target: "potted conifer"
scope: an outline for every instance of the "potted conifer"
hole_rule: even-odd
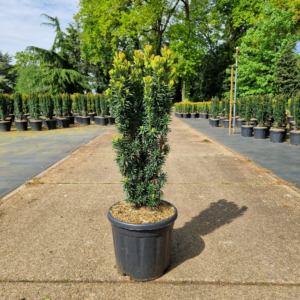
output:
[[[190,111],[191,109],[190,113],[190,117],[193,118],[198,118],[197,107],[197,103],[191,103],[190,106]]]
[[[245,107],[246,99],[244,98],[240,98],[240,101],[238,103],[238,111],[239,117],[236,121],[236,126],[237,128],[241,128],[241,126],[246,124],[245,121],[245,111],[246,105]]]
[[[221,100],[220,111],[221,114],[219,120],[219,125],[224,125],[223,122],[225,118],[225,100],[224,98]]]
[[[113,115],[113,111],[112,104],[107,98],[108,105],[108,109],[109,115],[107,118],[108,120],[108,124],[112,125],[115,124],[115,119]]]
[[[10,120],[7,120],[7,118],[9,114],[9,112],[6,98],[3,93],[0,93],[0,130],[1,132],[5,132],[10,131],[11,125],[11,124]]]
[[[274,143],[281,143],[284,141],[286,133],[285,129],[282,128],[282,126],[285,121],[285,111],[286,99],[284,95],[278,95],[275,100],[275,104],[273,109],[274,117],[275,125],[274,123],[273,129],[270,129],[270,141]]]
[[[254,126],[256,126],[258,123],[258,121],[256,117],[257,115],[258,104],[256,103],[259,101],[259,97],[257,96],[254,96],[250,97],[250,102],[249,104],[251,108],[251,115],[250,124]]]
[[[225,104],[225,112],[224,110],[225,115],[225,119],[223,121],[224,128],[229,128],[229,122],[230,106],[230,101],[227,97],[225,100],[224,98]]]
[[[74,124],[74,116],[72,116],[72,100],[69,94],[67,93],[63,94],[62,95],[62,111],[63,117],[67,119],[69,124],[69,125]]]
[[[62,128],[69,128],[69,121],[63,114],[63,96],[62,94],[58,94],[54,96],[54,111],[56,119],[57,125]],[[48,95],[48,97],[51,97],[51,95]]]
[[[81,106],[80,112],[81,120],[81,124],[86,125],[90,125],[90,116],[88,116],[88,111],[87,102],[88,96],[86,94],[82,94],[81,96],[80,94],[80,108]]]
[[[182,114],[183,118],[190,118],[190,107],[191,109],[190,104],[191,103],[185,102],[183,104],[183,112]]]
[[[99,124],[102,126],[106,126],[108,123],[107,113],[108,109],[108,103],[107,96],[106,94],[102,94],[100,97],[100,105],[101,111],[99,119]]]
[[[74,98],[72,105],[72,116],[76,117],[75,118],[75,122],[80,123],[81,123],[80,110],[81,109],[80,104],[80,94],[76,94],[75,93]]]
[[[37,93],[30,93],[28,96],[28,105],[30,117],[30,126],[32,131],[41,131],[42,129],[42,122],[40,119],[40,108],[39,97]]]
[[[258,126],[255,126],[254,129],[254,138],[259,139],[266,139],[268,132],[268,127],[265,126],[266,120],[267,122],[268,113],[267,108],[267,104],[264,100],[264,97],[262,96],[257,96],[256,103],[256,117],[258,124]]]
[[[250,123],[251,116],[252,110],[252,100],[250,97],[246,99],[245,104],[245,119],[246,125],[242,125],[241,128],[241,133],[242,137],[252,137],[253,133],[253,125],[249,125]]]
[[[219,111],[219,98],[217,97],[213,97],[211,103],[211,108],[212,118],[210,120],[210,125],[213,127],[218,127],[219,125],[219,119],[217,118]]]
[[[87,105],[88,115],[90,118],[91,123],[93,120],[94,122],[94,117],[96,116],[95,109],[95,98],[93,94],[92,93],[88,93],[87,95],[86,93],[87,101]]]
[[[294,121],[294,130],[292,131],[290,131],[290,141],[292,145],[300,145],[300,94],[298,93],[293,100],[293,106],[292,106],[290,111],[293,117]]]
[[[101,94],[96,94],[95,97],[95,108],[96,116],[94,117],[95,123],[95,124],[100,125],[101,108],[100,101],[101,103]]]
[[[28,123],[27,125],[27,120],[24,120],[23,115],[23,107],[22,96],[19,92],[15,92],[13,96],[14,102],[14,109],[15,121],[15,125],[18,131],[26,131],[27,129]]]
[[[152,46],[146,46],[144,54],[137,50],[134,53],[134,63],[129,63],[123,53],[117,53],[114,59],[113,69],[110,73],[110,89],[106,92],[113,104],[113,112],[116,119],[116,127],[121,135],[113,138],[113,147],[116,153],[116,160],[123,178],[122,184],[126,195],[126,200],[116,203],[109,208],[107,215],[112,227],[117,269],[122,274],[129,275],[132,280],[152,280],[161,276],[170,263],[170,252],[173,226],[177,216],[177,210],[173,205],[163,200],[162,188],[166,180],[166,175],[162,169],[169,150],[167,143],[167,135],[170,131],[169,125],[171,118],[172,100],[174,96],[173,79],[175,75],[172,54],[166,47],[162,49],[162,57],[152,55]]]
[[[48,130],[51,130],[56,129],[56,124],[57,120],[53,118],[54,105],[52,95],[50,94],[44,94],[40,96],[40,105],[41,111],[43,116],[42,123]]]

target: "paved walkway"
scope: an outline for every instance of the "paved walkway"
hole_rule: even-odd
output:
[[[287,181],[296,184],[300,189],[300,146],[295,146],[291,145],[289,139],[283,143],[271,143],[269,138],[265,140],[260,140],[252,138],[247,138],[241,137],[241,130],[237,128],[236,130],[236,134],[229,136],[228,131],[229,130],[222,127],[214,128],[209,125],[208,120],[202,119],[179,119],[193,127],[199,131],[210,136],[215,140],[220,142],[229,148],[248,157],[261,166],[272,171],[273,173]]]
[[[198,131],[175,119],[171,125],[172,132],[169,136],[171,150],[165,168],[168,173],[168,182],[164,189],[165,198],[177,207],[179,216],[175,223],[171,256],[171,264],[165,275],[157,280],[146,283],[136,283],[116,272],[111,228],[105,213],[110,205],[124,198],[117,167],[114,163],[114,154],[111,149],[111,140],[116,129],[108,130],[39,178],[44,184],[35,183],[27,186],[0,205],[0,299],[79,299],[268,299],[300,299],[300,242],[300,194],[245,158],[230,151]]]
[[[63,158],[68,154],[82,146],[107,130],[105,127],[93,126],[85,126],[83,127],[76,127],[38,132],[18,132],[14,131],[7,133],[0,132],[0,199],[30,179],[34,177],[50,166]]]

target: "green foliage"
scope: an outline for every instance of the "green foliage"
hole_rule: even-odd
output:
[[[214,97],[211,102],[211,109],[212,119],[216,119],[218,115],[219,111],[219,102],[220,102],[218,97]]]
[[[274,115],[275,125],[276,129],[277,128],[281,127],[284,123],[285,121],[285,108],[287,100],[285,96],[283,95],[279,95],[275,97]]]
[[[8,117],[9,113],[9,109],[7,100],[3,93],[0,93],[0,118],[3,122]]]
[[[300,89],[300,83],[299,72],[297,66],[297,59],[293,51],[295,44],[291,39],[283,48],[280,56],[277,60],[275,64],[274,82],[277,88],[277,93],[286,95],[289,98],[296,94]]]
[[[245,98],[245,120],[247,124],[248,126],[252,115],[252,99],[250,97],[246,97],[248,98]]]
[[[262,127],[264,126],[265,122],[266,122],[268,117],[267,104],[264,100],[265,100],[263,96],[257,96],[256,101],[256,118],[259,126]]]
[[[300,93],[298,92],[296,96],[295,95],[293,110],[292,112],[295,123],[295,130],[300,130]]]
[[[28,105],[28,95],[24,94],[22,94],[22,100],[23,114],[28,114],[29,110]]]
[[[16,82],[17,74],[13,70],[13,65],[11,64],[12,60],[12,56],[7,53],[3,54],[1,50],[0,51],[0,93],[12,93],[14,86]]]
[[[69,94],[63,94],[62,97],[62,113],[64,117],[71,116],[72,106],[72,100]]]
[[[38,94],[36,93],[30,93],[28,96],[28,102],[29,112],[31,119],[35,120],[39,120],[40,109],[39,98]]]
[[[100,116],[101,114],[101,99],[102,95],[100,94],[96,94],[95,97],[95,111],[97,116]]]
[[[191,111],[189,112],[193,113],[197,113],[197,103],[192,103],[190,104],[191,108]]]
[[[63,113],[62,108],[62,95],[60,94],[56,94],[54,97],[54,112],[56,117],[62,117]]]
[[[54,102],[52,95],[48,93],[49,94],[46,94],[40,95],[40,107],[42,115],[48,119],[52,120],[53,119],[54,103]],[[56,110],[58,110],[57,106],[56,105]],[[55,100],[56,98],[56,97],[54,98]],[[57,114],[56,116],[58,116]]]
[[[246,106],[246,101],[245,97],[241,97],[239,102],[238,103],[238,114],[241,119],[244,119],[245,118]]]
[[[78,113],[79,115],[80,111],[80,95],[78,94],[76,94],[74,98],[74,101],[72,106],[72,110],[74,113]]]
[[[114,68],[111,73],[110,89],[106,92],[113,104],[113,112],[116,119],[116,127],[121,135],[113,138],[113,147],[116,152],[116,161],[123,176],[123,185],[126,195],[126,202],[135,203],[137,207],[144,206],[153,207],[158,205],[163,196],[162,188],[166,180],[166,175],[162,169],[169,150],[166,135],[171,130],[168,126],[171,118],[172,100],[174,95],[173,82],[175,71],[173,67],[173,58],[171,53],[167,48],[162,49],[162,56],[152,56],[152,47],[148,45],[142,54],[139,50],[134,52],[134,62],[130,64],[123,53],[117,53],[114,59]]]
[[[20,93],[16,92],[13,96],[14,102],[14,112],[15,118],[19,120],[23,120],[23,110],[22,95]]]
[[[100,99],[101,116],[102,117],[103,117],[107,116],[108,112],[108,100],[106,95],[102,95]]]
[[[291,99],[289,107],[289,111],[292,116],[293,116],[294,107],[295,103],[295,96],[291,97]]]
[[[86,117],[88,112],[87,104],[87,100],[88,98],[86,94],[82,94],[81,96],[80,94],[80,113],[79,111],[80,116],[82,116]]]
[[[225,98],[224,100],[225,104],[225,119],[228,120],[229,120],[230,108],[230,100],[229,98]]]

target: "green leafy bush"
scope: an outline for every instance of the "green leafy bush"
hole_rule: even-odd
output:
[[[67,93],[62,95],[62,113],[64,117],[66,117],[71,116],[72,106],[72,100],[69,94],[68,95]]]
[[[252,116],[252,101],[251,97],[247,97],[246,99],[245,97],[245,120],[247,124],[248,126],[250,121],[250,120]]]
[[[277,128],[281,127],[285,121],[285,108],[287,100],[285,96],[283,95],[279,95],[275,97],[274,115],[275,125],[276,129]]]
[[[108,100],[106,95],[102,95],[100,99],[101,115],[101,117],[105,117],[108,113]]]
[[[80,96],[80,108],[79,115],[82,116],[86,117],[88,113],[87,102],[87,97],[88,99],[87,95],[83,94],[81,95]]]
[[[257,96],[256,101],[256,117],[259,127],[263,127],[265,123],[266,122],[268,117],[267,104],[264,100],[265,100],[263,96]]]
[[[100,94],[96,94],[95,97],[95,111],[97,116],[100,116],[101,114],[101,99],[102,95]]]
[[[216,97],[212,99],[211,104],[211,108],[212,118],[215,119],[217,118],[219,111],[219,99],[220,98]]]
[[[62,109],[62,96],[61,94],[57,94],[56,96],[55,94],[54,101],[54,110],[55,116],[61,118],[63,114]]]
[[[293,113],[293,117],[295,122],[295,130],[300,130],[300,93],[299,91],[296,95],[295,99],[294,100],[293,112],[291,113]]]
[[[28,103],[29,113],[32,120],[39,120],[40,108],[39,97],[37,93],[30,93],[28,96]]]
[[[117,53],[114,59],[114,67],[110,74],[110,89],[106,92],[113,104],[113,112],[116,119],[116,126],[121,135],[114,137],[113,144],[116,154],[116,161],[123,176],[123,185],[128,203],[135,203],[137,207],[143,206],[152,207],[159,205],[163,195],[162,188],[167,178],[162,169],[169,150],[167,143],[167,135],[170,131],[169,125],[172,106],[172,100],[174,96],[173,79],[175,75],[172,53],[166,47],[162,49],[162,57],[152,55],[152,46],[146,46],[144,54],[139,51],[134,51],[134,63],[129,63],[123,53]]]
[[[42,114],[42,115],[48,119],[52,120],[53,118],[54,107],[54,103],[53,98],[51,94],[47,93],[40,96],[40,106]]]
[[[4,94],[2,93],[0,93],[0,118],[3,122],[8,117],[9,113],[7,100]]]
[[[23,120],[23,106],[22,97],[21,93],[16,92],[13,96],[14,102],[14,111],[15,117],[19,120]]]

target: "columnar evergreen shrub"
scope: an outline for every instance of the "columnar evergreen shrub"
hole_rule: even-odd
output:
[[[71,116],[72,106],[72,100],[69,94],[67,92],[66,94],[62,94],[62,115],[65,117]]]
[[[53,98],[51,94],[47,93],[40,96],[40,106],[42,114],[42,115],[48,119],[52,120],[53,118],[54,106],[54,102]]]
[[[88,99],[87,95],[83,94],[81,95],[80,96],[80,110],[79,114],[82,116],[86,117],[88,113],[87,103],[87,99]]]
[[[100,94],[96,94],[95,97],[95,111],[97,116],[100,116],[101,114],[101,99],[102,95]]]
[[[20,93],[16,92],[13,96],[14,102],[14,111],[15,117],[19,120],[23,120],[23,108],[22,95]]]
[[[300,93],[298,92],[296,96],[295,95],[293,110],[293,116],[295,123],[295,130],[300,130]]]
[[[172,106],[172,100],[174,96],[174,81],[175,71],[172,66],[174,61],[171,52],[166,47],[162,49],[162,57],[152,55],[152,46],[146,46],[144,54],[139,51],[134,51],[134,60],[132,64],[126,60],[125,53],[117,53],[114,59],[113,69],[110,73],[110,88],[107,92],[113,104],[113,112],[116,119],[116,126],[121,135],[113,138],[113,147],[116,152],[116,161],[123,176],[123,185],[126,195],[126,202],[135,203],[137,207],[144,206],[152,207],[158,206],[163,195],[162,188],[167,178],[162,169],[169,150],[167,143],[167,135],[170,131],[169,125]]]
[[[190,106],[190,112],[193,113],[197,113],[197,104],[195,103],[191,103]]]
[[[24,94],[22,94],[22,102],[23,114],[27,114],[29,113],[28,100],[28,95]]]
[[[197,109],[198,113],[203,113],[203,102],[198,102],[197,105]]]
[[[230,108],[230,100],[231,99],[227,98],[225,100],[224,98],[225,104],[225,119],[228,120],[229,120]]]
[[[8,115],[11,114],[13,114],[13,111],[14,107],[13,109],[14,104],[13,101],[13,97],[10,96],[6,94],[3,94],[4,97],[6,102]]]
[[[224,98],[222,98],[221,102],[221,106],[220,111],[222,114],[222,116],[225,116],[225,105],[226,99]]]
[[[3,122],[7,118],[9,114],[8,105],[5,95],[2,93],[0,93],[0,118]]]
[[[290,115],[293,116],[294,108],[295,100],[295,96],[292,96],[290,101],[289,108]],[[298,95],[297,96],[298,98]]]
[[[283,95],[277,95],[275,99],[274,113],[275,127],[278,128],[282,126],[285,121],[285,109],[287,100],[285,96]]]
[[[263,100],[265,100],[263,96],[257,96],[256,99],[256,117],[259,127],[263,127],[268,117],[268,114],[266,102]]]
[[[252,101],[251,97],[247,97],[246,99],[245,97],[245,122],[246,122],[248,126],[252,115]]]
[[[39,97],[37,93],[30,93],[28,96],[28,103],[29,113],[32,120],[37,120],[39,119],[40,109]]]
[[[211,108],[212,118],[215,119],[217,118],[219,111],[219,99],[220,98],[216,97],[212,99],[211,104]]]
[[[62,109],[62,95],[60,94],[56,94],[54,98],[54,110],[55,116],[61,118],[63,114]]]
[[[72,106],[72,110],[74,113],[78,113],[79,115],[80,111],[80,94],[76,94],[74,98],[73,104]]]
[[[101,117],[105,117],[107,115],[108,111],[107,112],[108,108],[108,100],[106,95],[102,95],[100,99],[101,115]],[[113,101],[112,102],[113,104]]]

